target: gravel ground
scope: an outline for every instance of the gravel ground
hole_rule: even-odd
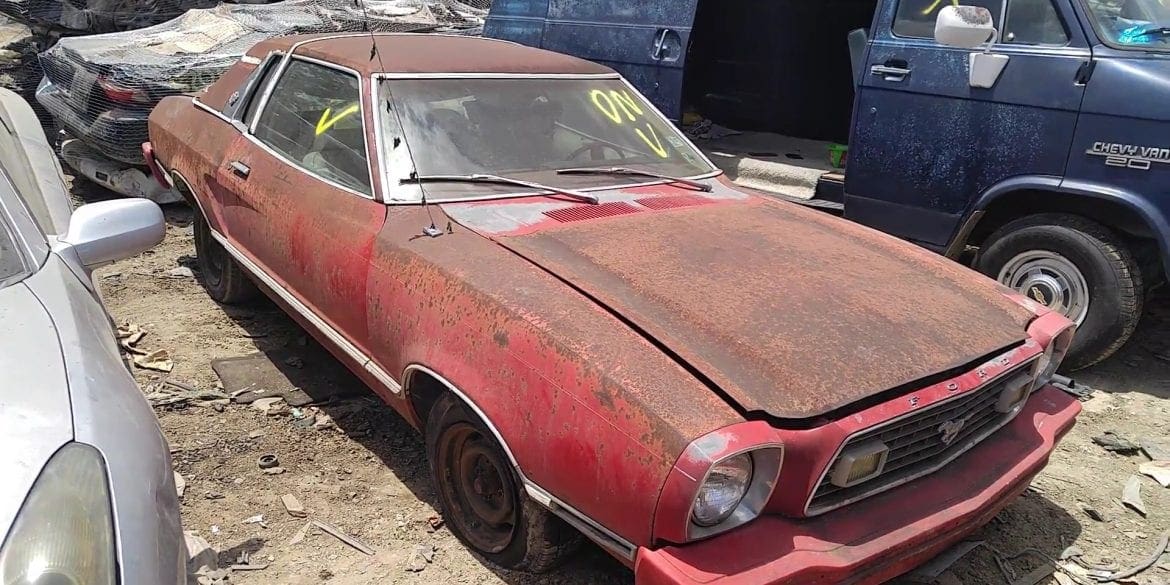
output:
[[[438,514],[422,443],[414,431],[348,374],[337,374],[324,382],[359,393],[357,397],[321,408],[336,422],[335,428],[304,428],[289,415],[270,416],[248,406],[183,405],[160,407],[156,411],[174,452],[175,469],[187,482],[182,509],[185,528],[207,539],[227,565],[246,552],[254,563],[267,563],[263,570],[233,572],[230,583],[248,584],[501,583],[631,583],[632,573],[591,545],[567,566],[552,575],[534,576],[500,570],[471,555],[444,527],[431,525]],[[1170,527],[1170,492],[1146,477],[1140,480],[1148,516],[1144,518],[1120,505],[1122,487],[1146,457],[1111,454],[1090,441],[1108,429],[1128,438],[1170,437],[1170,301],[1164,296],[1149,305],[1149,317],[1135,340],[1120,355],[1077,377],[1098,389],[1075,428],[1059,447],[1047,469],[1024,495],[972,538],[988,543],[959,559],[943,577],[942,583],[1009,583],[995,561],[1029,549],[1054,558],[1069,544],[1081,548],[1087,562],[1125,567],[1142,560]],[[96,277],[115,321],[139,325],[148,335],[137,345],[147,351],[167,349],[175,364],[168,378],[208,390],[218,383],[210,361],[257,352],[301,357],[305,365],[332,359],[291,320],[267,300],[244,307],[222,307],[213,302],[199,285],[190,226],[191,212],[181,205],[168,208],[167,241],[147,254],[99,270]],[[311,518],[331,523],[375,550],[373,555],[362,554],[316,528],[303,529]],[[1170,582],[1170,554],[1161,563],[1131,581],[1151,585]],[[278,455],[284,474],[266,476],[257,466],[257,457],[269,453]],[[309,518],[294,518],[284,511],[280,497],[291,493],[304,504]],[[1006,562],[1020,577],[1041,563],[1029,553]],[[161,374],[136,368],[137,379],[148,393],[161,385]],[[283,359],[279,366],[295,381],[310,366],[292,367]],[[432,562],[411,561],[415,550],[434,550]],[[101,194],[80,182],[74,192],[88,199]],[[170,274],[178,265],[196,268],[194,277]],[[1102,520],[1090,519],[1083,507],[1099,510]],[[264,523],[243,523],[246,518],[263,514]],[[1058,583],[1050,576],[1039,583]]]

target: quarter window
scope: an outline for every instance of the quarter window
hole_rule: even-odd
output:
[[[276,83],[266,105],[257,122],[254,136],[307,171],[365,194],[370,194],[369,169],[360,101],[360,84],[357,76],[330,67],[293,59]]]

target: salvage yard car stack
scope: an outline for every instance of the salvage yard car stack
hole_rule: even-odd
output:
[[[286,37],[260,42],[204,93],[164,98],[153,112],[144,153],[161,185],[175,188],[196,210],[195,242],[204,286],[221,303],[238,303],[264,291],[423,435],[435,489],[449,528],[472,550],[503,567],[540,571],[557,565],[582,533],[633,570],[638,583],[877,583],[905,572],[985,524],[1028,486],[1081,411],[1077,401],[1049,384],[1072,343],[1075,327],[1068,319],[969,270],[872,230],[737,187],[625,80],[605,65],[501,41],[448,36],[353,34]]]

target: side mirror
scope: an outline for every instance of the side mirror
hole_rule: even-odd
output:
[[[941,44],[960,48],[973,49],[978,47],[989,41],[993,41],[996,36],[996,31],[991,13],[988,9],[976,6],[946,6],[940,10],[935,27],[935,39]]]
[[[58,242],[69,247],[80,263],[88,269],[139,254],[157,245],[165,236],[164,216],[159,206],[152,201],[141,199],[122,199],[84,205],[72,213],[66,234]]]

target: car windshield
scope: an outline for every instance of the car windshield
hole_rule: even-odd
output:
[[[619,79],[450,78],[438,79],[391,80],[384,83],[383,94],[389,100],[384,118],[393,161],[400,134],[404,136],[418,176],[459,176],[487,174],[517,178],[563,188],[586,188],[654,181],[638,174],[558,174],[557,170],[619,167],[673,177],[695,177],[715,170],[689,141],[638,94]],[[504,184],[433,182],[426,185],[427,196],[448,197],[517,192],[517,187]]]
[[[1085,0],[1100,34],[1111,44],[1151,50],[1170,51],[1170,0]]]

